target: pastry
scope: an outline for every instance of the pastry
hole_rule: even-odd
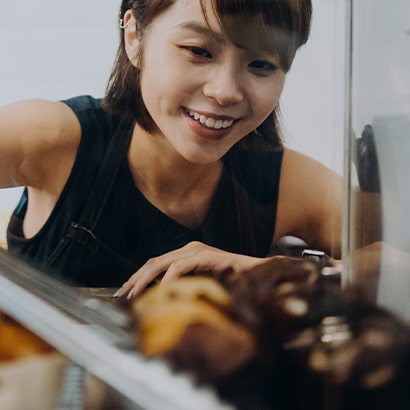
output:
[[[15,360],[38,354],[50,353],[56,350],[32,332],[4,313],[0,313],[0,362]]]

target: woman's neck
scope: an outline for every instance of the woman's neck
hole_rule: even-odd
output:
[[[134,131],[128,155],[129,165],[135,184],[145,197],[155,206],[167,215],[190,228],[197,228],[205,217],[216,191],[222,171],[222,162],[218,161],[211,164],[193,164],[182,157],[169,143],[164,137],[149,134],[136,127]]]

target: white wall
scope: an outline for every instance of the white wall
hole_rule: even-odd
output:
[[[21,99],[34,97],[61,99],[85,93],[97,96],[102,96],[114,58],[117,46],[117,15],[120,1],[76,0],[61,2],[57,0],[38,0],[34,2],[25,2],[23,6],[18,2],[0,2],[0,105]],[[344,14],[342,8],[344,0],[313,0],[314,8],[313,28],[310,42],[299,52],[287,81],[281,104],[287,142],[289,146],[306,153],[338,171],[342,172],[342,153],[343,125],[342,121],[344,52],[343,47]],[[7,190],[0,192],[0,211],[9,212],[15,205],[20,190]],[[3,230],[0,219],[0,241]]]
[[[102,94],[115,54],[117,43],[117,14],[120,1],[72,0],[63,2],[56,0],[37,0],[33,2],[25,2],[23,7],[17,2],[0,2],[0,50],[1,54],[0,79],[1,90],[0,97],[0,104],[24,98],[41,97],[54,99],[63,98],[85,92],[98,95]]]
[[[313,19],[310,39],[307,44],[300,49],[295,59],[294,64],[289,74],[282,98],[281,107],[283,114],[285,135],[288,146],[303,152],[317,159],[338,172],[343,173],[343,156],[345,68],[345,0],[313,0]]]
[[[354,13],[354,57],[353,118],[353,127],[357,134],[361,132],[366,124],[371,124],[377,116],[409,114],[410,110],[410,0],[396,0],[389,2],[382,0],[362,0],[355,2]]]

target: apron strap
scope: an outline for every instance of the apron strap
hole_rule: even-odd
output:
[[[90,193],[83,210],[80,216],[78,224],[80,228],[86,230],[91,234],[95,228],[105,207],[105,205],[120,167],[128,149],[133,129],[131,122],[122,121],[118,126],[108,147],[95,181],[91,189]]]

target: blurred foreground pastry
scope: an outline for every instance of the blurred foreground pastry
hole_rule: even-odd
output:
[[[173,366],[182,369],[192,368],[196,370],[196,377],[202,381],[214,379],[230,373],[252,359],[255,354],[255,339],[251,332],[235,320],[235,310],[229,294],[220,284],[213,279],[204,277],[185,277],[180,280],[174,281],[167,284],[151,288],[133,304],[133,312],[137,320],[138,334],[137,341],[139,350],[148,357],[158,357],[163,358],[171,362]]]
[[[67,364],[67,360],[51,346],[36,335],[5,314],[0,313],[0,410],[53,410],[58,409],[65,371]]]
[[[222,398],[234,404],[238,409],[307,410],[350,410],[366,408],[404,410],[410,409],[410,327],[391,313],[375,305],[355,288],[341,290],[339,286],[330,285],[323,280],[320,266],[298,258],[279,257],[272,260],[260,269],[236,277],[229,274],[218,279],[191,276],[155,286],[133,302],[132,311],[137,323],[137,348],[148,357],[165,359],[174,369],[190,372],[198,382],[212,385]]]
[[[6,361],[15,360],[39,354],[51,353],[55,351],[55,349],[29,330],[10,317],[0,312],[0,363]]]

